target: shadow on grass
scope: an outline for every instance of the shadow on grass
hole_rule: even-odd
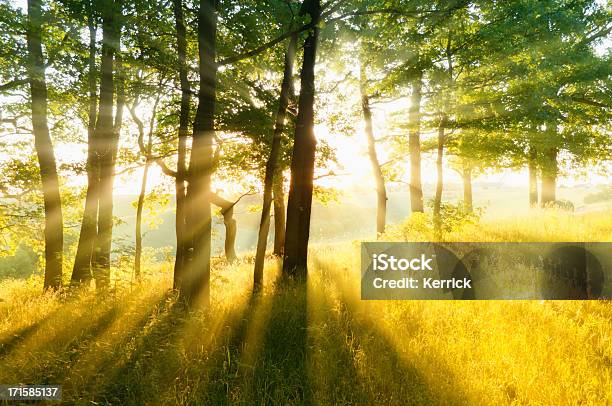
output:
[[[0,341],[0,359],[7,355],[17,347],[21,343],[30,337],[38,331],[44,323],[46,319],[41,319],[30,325],[25,326],[12,333],[12,335]]]
[[[14,345],[11,351],[7,353],[0,363],[5,380],[10,378],[15,382],[38,384],[56,384],[61,381],[61,377],[69,365],[76,361],[81,353],[82,349],[88,346],[113,323],[120,313],[117,308],[111,307],[103,312],[93,320],[89,320],[87,326],[79,328],[76,332],[72,330],[72,324],[62,329],[56,334],[52,334],[48,337],[44,336],[44,326],[49,323],[36,323],[19,341],[20,346]],[[30,347],[28,337],[36,341],[36,336],[41,336],[41,342],[34,342]]]
[[[418,404],[468,404],[473,402],[468,393],[458,386],[454,372],[449,369],[445,361],[436,353],[421,354],[403,346],[409,346],[411,339],[420,336],[419,319],[412,319],[403,325],[404,331],[400,331],[396,326],[389,326],[384,319],[384,312],[374,313],[379,307],[369,306],[369,302],[360,300],[358,291],[352,289],[338,274],[326,273],[324,284],[336,292],[335,319],[336,329],[343,332],[351,339],[346,341],[350,348],[358,348],[360,353],[353,357],[361,376],[358,384],[368,383],[362,390],[370,394],[370,400],[365,402],[359,399],[353,399],[350,404],[388,404],[395,405]],[[395,306],[394,302],[389,302],[388,306]],[[425,369],[423,362],[429,363]]]

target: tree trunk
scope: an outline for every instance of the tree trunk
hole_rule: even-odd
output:
[[[118,22],[118,4],[111,0],[104,6],[100,94],[98,117],[95,130],[96,138],[100,143],[99,159],[100,175],[98,186],[99,207],[98,212],[98,232],[94,248],[93,264],[94,276],[97,288],[104,289],[110,285],[110,263],[113,221],[113,195],[114,167],[117,145],[117,138],[116,123],[113,119],[113,102],[115,90],[114,59],[119,46],[119,40],[120,30]],[[120,101],[122,96],[118,93],[117,114],[120,119],[122,109]],[[117,91],[121,92],[122,86],[118,85]]]
[[[368,154],[371,164],[376,185],[377,201],[377,205],[376,226],[377,236],[384,235],[386,223],[386,211],[387,197],[384,177],[382,171],[378,158],[376,150],[376,142],[373,131],[372,116],[369,99],[366,89],[366,84],[365,67],[363,62],[360,69],[360,87],[362,111],[365,124],[365,132],[367,140],[368,150]]]
[[[147,181],[150,164],[148,158],[145,164],[141,183],[141,187],[137,204],[137,208],[135,232],[135,252],[134,273],[137,280],[141,280],[141,267],[142,245],[142,215],[146,191]]]
[[[537,207],[538,203],[538,195],[537,162],[537,152],[534,147],[530,147],[528,153],[528,159],[529,181],[529,199],[530,207]]]
[[[59,289],[62,283],[63,243],[63,220],[59,187],[55,156],[47,122],[47,88],[45,76],[45,67],[43,59],[41,27],[42,19],[41,4],[40,0],[29,0],[27,5],[29,21],[27,32],[28,64],[28,70],[31,94],[32,125],[36,151],[39,163],[44,205],[45,221],[44,237],[45,241],[45,266],[44,289]]]
[[[189,181],[186,198],[186,223],[189,227],[189,235],[186,242],[186,267],[184,276],[182,280],[182,294],[188,303],[192,304],[197,301],[207,306],[210,299],[211,214],[211,176],[213,160],[214,122],[214,112],[216,101],[216,39],[217,23],[216,0],[201,0],[198,15],[198,35],[200,84],[198,98],[198,106],[194,122],[192,150],[189,171]]]
[[[541,203],[542,207],[546,207],[550,203],[556,201],[556,182],[558,171],[557,157],[558,149],[553,147],[549,149],[545,155],[546,157],[546,161],[542,167],[542,182]]]
[[[224,219],[225,233],[225,238],[224,247],[226,259],[229,263],[235,262],[238,258],[235,249],[235,243],[237,231],[237,226],[236,221],[233,217],[233,212],[236,202],[231,202],[212,192],[211,197],[211,203],[221,208],[221,213]]]
[[[88,123],[87,131],[88,135],[88,150],[86,166],[87,170],[88,185],[86,193],[85,205],[74,265],[71,278],[71,284],[75,285],[90,282],[92,278],[92,272],[91,267],[94,243],[97,235],[98,196],[97,195],[99,175],[99,169],[97,159],[97,152],[98,148],[95,133],[97,101],[96,89],[97,85],[95,60],[96,54],[96,24],[93,9],[93,5],[89,3],[89,14],[88,18],[89,40],[88,73],[89,102]]]
[[[142,215],[146,193],[148,174],[150,168],[153,143],[153,135],[155,127],[155,119],[160,98],[161,93],[158,93],[152,108],[151,118],[149,124],[149,128],[146,147],[144,144],[144,127],[142,121],[137,118],[134,109],[132,109],[132,115],[138,127],[139,131],[138,143],[141,151],[145,156],[145,163],[139,196],[137,203],[137,208],[135,232],[135,255],[134,270],[136,279],[140,281],[141,275],[142,238]]]
[[[182,276],[184,272],[185,242],[186,237],[185,228],[185,199],[186,187],[185,183],[186,175],[186,156],[190,108],[190,88],[186,60],[186,31],[181,0],[173,0],[173,6],[176,25],[177,44],[177,48],[179,63],[179,76],[181,91],[181,97],[179,118],[178,141],[177,174],[175,185],[176,201],[176,219],[175,223],[176,239],[177,246],[175,259],[173,289],[179,289],[181,285]]]
[[[421,157],[420,134],[420,125],[421,117],[420,108],[422,96],[422,78],[423,74],[420,70],[412,82],[412,89],[411,102],[409,112],[409,143],[410,165],[410,190],[411,212],[424,212],[423,201],[423,195],[421,179]]]
[[[444,114],[438,127],[437,150],[437,158],[436,162],[437,178],[434,201],[433,212],[434,229],[437,236],[440,237],[442,230],[441,207],[443,188],[443,159],[445,135],[445,126],[446,118]]]
[[[286,221],[285,216],[286,212],[283,182],[283,174],[281,170],[278,170],[274,180],[273,190],[274,218],[274,243],[273,254],[280,257],[282,256],[284,251],[285,231],[285,223]]]
[[[270,154],[267,161],[264,181],[263,204],[258,237],[254,268],[254,291],[258,290],[261,286],[263,282],[263,274],[265,254],[266,250],[270,224],[270,215],[273,198],[273,191],[275,180],[275,174],[277,174],[277,162],[281,147],[282,135],[284,131],[287,109],[289,103],[292,85],[293,67],[295,57],[297,42],[297,34],[291,37],[285,56],[283,78],[280,91],[279,102]]]
[[[316,142],[314,131],[315,64],[319,29],[318,24],[321,14],[320,0],[305,0],[302,6],[301,14],[308,13],[315,26],[309,32],[304,44],[304,52],[301,76],[301,87],[298,105],[298,114],[296,122],[295,137],[291,167],[291,180],[288,200],[286,232],[283,269],[283,273],[300,277],[304,277],[307,272],[308,241],[309,237],[315,160]]]
[[[462,172],[463,184],[463,199],[465,208],[469,212],[473,212],[473,204],[472,181],[472,168],[471,164],[464,159]]]

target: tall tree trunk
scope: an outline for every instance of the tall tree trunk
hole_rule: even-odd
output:
[[[261,286],[263,282],[263,274],[265,254],[266,250],[270,224],[270,215],[273,198],[274,179],[277,172],[277,163],[280,152],[282,137],[285,127],[286,115],[291,93],[293,71],[293,67],[295,56],[298,36],[296,34],[291,37],[285,56],[283,78],[280,91],[279,102],[270,154],[267,161],[264,182],[263,205],[258,236],[254,268],[254,284],[253,289],[258,290]]]
[[[465,208],[469,212],[473,212],[473,203],[472,180],[472,173],[473,169],[470,163],[465,159],[463,161],[462,175],[463,183],[463,200]]]
[[[155,127],[155,117],[157,113],[157,109],[160,99],[160,94],[159,92],[153,104],[146,145],[144,145],[144,127],[142,121],[137,118],[134,107],[131,110],[132,116],[136,122],[139,132],[138,142],[140,149],[144,154],[146,159],[141,182],[141,187],[137,203],[137,207],[135,231],[135,254],[134,271],[136,279],[140,281],[141,275],[142,238],[142,214],[144,206],[149,171],[151,163],[151,157],[153,146],[153,135]]]
[[[144,167],[141,183],[141,187],[137,203],[136,223],[135,230],[135,249],[134,270],[134,274],[137,280],[141,280],[141,267],[142,245],[142,214],[144,205],[147,183],[148,173],[150,165],[148,157]]]
[[[211,215],[211,176],[213,160],[214,122],[214,113],[216,101],[216,41],[217,21],[216,0],[201,0],[198,15],[198,35],[200,84],[198,98],[198,106],[194,122],[192,150],[189,171],[189,181],[186,198],[186,223],[189,227],[189,237],[186,242],[186,267],[185,274],[182,280],[182,295],[190,305],[196,301],[208,305],[210,298]]]
[[[386,211],[387,197],[384,177],[382,171],[378,158],[376,150],[376,142],[373,131],[372,116],[369,99],[366,89],[366,76],[363,62],[360,69],[360,87],[362,111],[365,124],[365,132],[367,140],[368,150],[368,154],[371,164],[376,186],[377,202],[376,228],[378,237],[385,232],[386,220]]]
[[[529,199],[530,207],[537,207],[538,203],[538,194],[537,157],[537,153],[536,149],[530,145],[528,153],[528,160],[529,182]]]
[[[558,149],[554,147],[548,150],[545,155],[546,160],[542,168],[542,182],[541,203],[542,207],[546,207],[550,203],[556,201],[556,182],[558,171],[558,166],[557,159]]]
[[[423,195],[421,179],[421,157],[420,134],[420,128],[421,114],[420,110],[422,95],[422,78],[423,74],[420,70],[416,75],[412,82],[412,89],[411,102],[409,112],[409,143],[410,165],[410,190],[411,212],[424,212],[423,201]]]
[[[179,118],[178,141],[177,175],[175,184],[176,204],[176,219],[175,223],[176,239],[177,246],[175,259],[173,289],[180,289],[182,277],[184,270],[185,246],[185,201],[186,187],[185,183],[186,175],[186,157],[190,107],[190,88],[186,60],[186,31],[181,0],[173,0],[173,5],[175,20],[177,40],[177,48],[179,63],[178,69],[181,91],[181,97]]]
[[[445,130],[446,116],[442,115],[438,129],[437,146],[437,158],[436,162],[437,178],[433,209],[433,215],[434,229],[437,236],[440,237],[442,229],[441,209],[441,205],[443,189],[443,156],[444,152]]]
[[[39,163],[43,195],[45,218],[44,236],[45,240],[45,266],[44,289],[59,289],[62,283],[63,243],[63,220],[59,187],[55,156],[47,122],[47,88],[45,76],[45,68],[42,51],[42,16],[40,0],[28,0],[28,20],[27,36],[28,58],[28,70],[31,94],[32,125],[36,151]]]
[[[283,269],[283,273],[300,277],[306,276],[307,270],[307,261],[313,188],[316,142],[314,131],[315,68],[317,45],[319,31],[318,24],[321,14],[320,0],[305,0],[302,6],[301,14],[308,14],[315,25],[309,32],[304,44],[304,52],[301,76],[301,87],[298,105],[298,114],[296,122],[295,137],[291,167],[291,180],[288,200],[286,232]]]
[[[284,251],[286,212],[283,182],[283,175],[282,170],[277,170],[275,177],[273,186],[274,224],[274,243],[273,254],[277,256],[282,256]]]
[[[90,1],[89,6],[88,26],[89,34],[88,79],[89,102],[88,121],[87,131],[88,135],[88,151],[86,164],[88,184],[86,194],[84,211],[71,280],[72,285],[91,282],[92,276],[91,267],[94,243],[97,235],[98,191],[99,169],[97,158],[97,152],[98,148],[95,133],[97,101],[97,95],[96,91],[97,85],[95,56],[96,58],[96,35],[97,29],[93,9],[93,5]]]
[[[118,2],[110,0],[104,6],[103,29],[103,38],[101,68],[100,96],[98,118],[95,131],[97,140],[100,144],[99,158],[100,172],[98,187],[99,206],[98,211],[98,233],[94,247],[93,268],[97,288],[104,289],[110,285],[110,263],[113,221],[113,189],[115,156],[118,143],[117,137],[116,124],[120,120],[113,120],[113,109],[115,89],[114,61],[116,52],[118,51],[120,30],[118,19]],[[121,100],[122,95],[118,95],[117,114],[119,119],[122,111]],[[119,85],[116,89],[120,92],[123,88]]]
[[[235,243],[237,231],[237,226],[236,221],[233,216],[233,212],[236,202],[231,202],[223,198],[217,194],[211,193],[211,203],[221,208],[221,214],[223,218],[225,229],[225,235],[224,248],[226,259],[229,263],[233,263],[238,259],[235,248]]]

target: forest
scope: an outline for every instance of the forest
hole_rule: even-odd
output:
[[[0,0],[0,385],[62,385],[62,403],[73,404],[603,404],[612,401],[612,309],[607,300],[543,301],[361,301],[359,251],[363,241],[612,242],[612,2],[601,0]]]

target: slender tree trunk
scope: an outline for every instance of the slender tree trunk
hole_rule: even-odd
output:
[[[192,149],[189,172],[189,181],[186,198],[186,224],[190,227],[189,236],[186,243],[186,268],[182,283],[182,294],[186,301],[191,304],[197,301],[205,305],[209,303],[210,295],[211,216],[211,176],[213,160],[214,122],[214,113],[216,101],[216,39],[217,23],[216,0],[201,0],[198,15],[198,32],[200,84],[198,98],[198,106],[194,123]]]
[[[297,42],[297,34],[291,37],[285,56],[284,69],[279,99],[279,104],[276,119],[270,154],[266,166],[264,182],[263,205],[258,236],[254,269],[254,284],[253,288],[255,291],[259,289],[263,282],[263,274],[265,254],[266,250],[270,224],[270,214],[273,201],[273,191],[277,166],[278,157],[280,153],[282,137],[285,127],[286,114],[289,103],[292,85],[293,67],[295,57]]]
[[[439,238],[441,235],[441,221],[442,223],[441,214],[441,205],[443,189],[443,160],[445,136],[445,131],[446,115],[442,116],[438,129],[437,148],[437,158],[436,162],[437,178],[433,210],[433,214],[434,228],[437,235]]]
[[[558,171],[557,156],[558,152],[557,148],[551,148],[545,153],[546,161],[542,167],[542,182],[541,203],[542,207],[546,207],[550,203],[556,201],[556,182]]]
[[[28,0],[28,26],[27,30],[28,70],[31,94],[32,125],[36,151],[39,163],[43,195],[45,218],[44,236],[45,240],[45,266],[44,289],[59,289],[62,283],[63,243],[63,220],[59,187],[55,156],[47,122],[47,88],[45,76],[45,68],[42,51],[42,16],[40,0]]]
[[[120,117],[122,110],[120,93],[118,96],[117,113],[119,120],[113,120],[113,109],[115,89],[114,61],[119,45],[120,28],[118,22],[118,5],[115,1],[109,0],[104,8],[105,14],[103,18],[103,37],[101,71],[100,98],[98,116],[95,130],[97,139],[100,143],[99,163],[100,167],[100,177],[98,185],[99,200],[98,217],[98,232],[94,248],[93,269],[97,288],[105,289],[110,283],[110,263],[113,221],[113,193],[114,167],[117,145],[117,137],[116,124],[121,121]],[[117,91],[121,92],[122,86],[118,85]]]
[[[301,75],[301,89],[299,97],[294,146],[292,155],[291,172],[291,180],[288,200],[286,232],[283,269],[283,273],[305,278],[307,271],[308,242],[309,238],[316,145],[314,130],[315,67],[318,36],[319,32],[318,24],[321,14],[320,0],[305,0],[302,7],[302,14],[308,13],[315,26],[309,32],[304,44],[304,54]]]
[[[464,159],[462,172],[463,184],[463,199],[465,208],[469,212],[473,212],[473,204],[472,181],[472,172],[473,170],[471,164]]]
[[[387,197],[384,177],[382,171],[378,158],[376,150],[376,142],[373,131],[372,116],[369,99],[365,86],[366,79],[365,72],[365,67],[362,62],[360,70],[360,85],[362,112],[365,124],[365,132],[367,140],[368,150],[368,154],[371,164],[376,184],[377,200],[377,205],[376,228],[378,236],[384,234],[386,223],[386,211]]]
[[[188,135],[190,107],[190,86],[188,78],[186,59],[186,31],[183,13],[182,0],[173,0],[173,6],[176,25],[177,43],[177,48],[179,63],[178,69],[181,91],[181,97],[179,118],[178,143],[177,175],[175,184],[176,202],[176,217],[175,226],[177,247],[176,251],[174,271],[174,280],[173,285],[174,289],[180,289],[182,277],[184,271],[185,243],[185,201],[186,187],[185,183],[186,175],[186,149]]]
[[[140,191],[137,204],[135,239],[135,252],[134,273],[137,280],[141,280],[141,267],[142,245],[142,214],[144,205],[147,183],[148,173],[150,165],[150,162],[147,158],[144,168]]]
[[[99,168],[97,160],[97,152],[98,148],[95,133],[97,102],[97,95],[96,90],[97,86],[95,58],[96,54],[96,24],[93,9],[93,5],[89,3],[89,14],[88,18],[89,40],[88,73],[89,106],[88,119],[88,151],[86,164],[88,183],[86,194],[84,211],[71,280],[72,285],[91,282],[92,272],[91,268],[93,249],[97,233],[98,195]]]
[[[530,207],[537,207],[538,203],[538,179],[537,172],[537,152],[534,147],[530,147],[528,153],[528,159],[529,181],[529,199]]]
[[[283,181],[283,175],[282,170],[277,170],[276,176],[275,176],[273,188],[274,206],[274,243],[273,254],[280,257],[282,256],[284,251],[286,212],[284,192]]]
[[[233,263],[238,259],[235,248],[235,243],[237,231],[237,223],[233,216],[233,212],[236,202],[231,202],[212,192],[211,197],[211,203],[221,208],[221,213],[224,219],[225,235],[224,247],[226,259],[229,263]]]
[[[422,71],[419,71],[417,75],[412,82],[412,89],[411,102],[409,112],[409,143],[410,165],[410,190],[411,212],[424,212],[423,201],[423,195],[421,179],[421,157],[420,134],[420,127],[421,115],[420,108],[422,96]]]
[[[159,92],[153,105],[149,127],[146,147],[144,144],[144,127],[142,121],[136,118],[135,108],[131,110],[133,118],[135,120],[139,130],[138,144],[146,159],[141,183],[141,187],[137,204],[137,208],[135,232],[135,255],[134,270],[136,279],[140,281],[141,275],[142,238],[142,214],[144,206],[149,171],[151,163],[151,157],[153,146],[153,135],[155,127],[155,118],[157,113],[157,109],[160,99],[160,94]]]

